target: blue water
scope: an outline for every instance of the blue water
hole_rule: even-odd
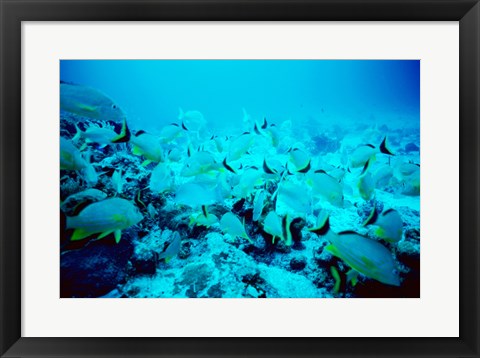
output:
[[[254,118],[266,117],[272,122],[280,122],[289,118],[298,123],[304,121],[319,123],[345,121],[373,121],[377,124],[397,122],[399,126],[418,127],[420,112],[420,62],[416,60],[203,60],[136,60],[61,60],[60,65],[60,80],[94,87],[109,95],[126,113],[132,128],[154,130],[160,126],[177,120],[179,106],[186,110],[199,110],[212,126],[224,127],[241,123],[243,107]]]

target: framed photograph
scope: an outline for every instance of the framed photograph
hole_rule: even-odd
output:
[[[479,293],[478,196],[479,34],[480,8],[477,1],[349,1],[336,4],[325,1],[217,2],[49,1],[19,2],[2,0],[1,56],[1,263],[1,316],[0,349],[2,357],[115,355],[134,356],[420,356],[479,357]]]

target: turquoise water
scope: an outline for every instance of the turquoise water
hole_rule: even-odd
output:
[[[399,60],[61,60],[60,65],[60,133],[61,297],[200,297],[249,298],[420,297],[420,61]]]
[[[209,124],[222,127],[239,124],[242,118],[242,108],[246,109],[251,116],[257,118],[266,117],[272,121],[291,119],[299,122],[306,121],[338,123],[338,118],[350,121],[374,121],[381,124],[399,120],[404,125],[418,128],[420,112],[420,61],[312,61],[308,60],[294,61],[269,60],[255,61],[188,61],[117,61],[103,60],[99,61],[69,60],[60,62],[60,80],[91,86],[109,95],[127,114],[134,127],[145,127],[151,130],[178,119],[178,107],[197,110],[203,113]]]

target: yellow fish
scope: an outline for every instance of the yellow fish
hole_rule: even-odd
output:
[[[331,176],[322,170],[318,170],[313,173],[309,173],[306,183],[311,186],[314,195],[322,197],[332,204],[338,207],[343,207],[344,202],[343,187],[339,182],[339,180]]]
[[[109,120],[119,123],[125,119],[125,115],[121,109],[105,94],[93,88],[85,86],[62,82],[60,84],[60,110],[72,113],[85,117],[107,121]]]
[[[159,163],[153,170],[151,174],[149,183],[149,187],[151,191],[158,194],[162,193],[171,189],[173,184],[173,176],[171,170],[166,163]]]
[[[247,240],[251,243],[253,243],[252,241],[246,232],[244,223],[242,224],[236,215],[230,212],[226,212],[222,217],[220,221],[220,226],[223,232],[233,237],[233,238],[238,237],[243,238]]]
[[[369,159],[366,163],[363,169],[358,182],[357,185],[359,192],[360,196],[365,200],[369,200],[373,198],[375,193],[375,182],[372,175],[369,170],[371,159]]]
[[[140,130],[136,135],[131,137],[130,142],[133,146],[133,150],[132,153],[139,156],[143,155],[147,160],[142,163],[142,167],[152,162],[158,163],[163,161],[164,159],[163,147],[162,147],[160,138],[153,135],[149,134],[144,131]]]
[[[86,143],[95,143],[100,145],[104,147],[111,144],[128,142],[130,139],[130,132],[127,125],[126,120],[124,120],[121,131],[118,135],[113,129],[106,127],[102,127],[97,125],[93,125],[89,127],[84,131],[80,130],[77,125],[75,125],[77,132],[73,138],[74,141],[84,138]]]
[[[387,146],[386,138],[385,136],[379,147],[377,148],[370,144],[364,145],[356,148],[350,156],[350,165],[352,168],[356,168],[364,166],[366,162],[370,160],[370,159],[374,159],[375,155],[380,152],[389,155],[393,155],[393,153]]]
[[[403,231],[403,223],[402,219],[400,215],[397,211],[393,209],[389,209],[381,213],[374,207],[369,217],[364,224],[364,226],[371,225],[376,225],[377,229],[373,232],[378,236],[388,242],[393,243],[400,241],[402,239]]]
[[[190,219],[190,225],[194,224],[198,226],[204,226],[208,228],[213,225],[217,223],[219,221],[217,217],[215,215],[208,213],[206,206],[202,206],[202,211],[201,213],[193,214]]]
[[[143,218],[137,207],[129,200],[118,198],[110,198],[89,205],[76,216],[71,217],[67,217],[67,228],[74,229],[74,232],[71,238],[72,241],[81,240],[93,234],[99,234],[98,239],[103,238],[112,233],[114,233],[117,244],[121,238],[121,231],[140,222]]]
[[[175,256],[180,252],[181,246],[181,238],[178,232],[173,233],[173,237],[172,241],[168,246],[165,251],[158,255],[158,259],[164,259],[167,264],[171,259],[171,258]]]
[[[80,171],[82,175],[86,182],[90,185],[95,185],[98,181],[98,176],[94,167],[89,161],[85,159],[79,149],[74,145],[72,141],[64,138],[60,136],[60,169],[65,170],[75,170]]]

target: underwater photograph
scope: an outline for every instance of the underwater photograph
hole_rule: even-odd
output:
[[[60,60],[60,298],[420,298],[420,60]]]

